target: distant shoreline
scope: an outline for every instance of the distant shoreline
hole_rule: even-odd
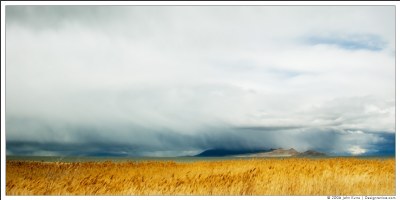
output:
[[[188,162],[207,161],[212,161],[235,160],[257,160],[274,159],[272,160],[281,159],[292,159],[296,158],[313,159],[326,159],[345,158],[368,159],[395,159],[395,156],[332,156],[305,157],[282,156],[260,157],[246,157],[234,156],[212,157],[150,157],[113,157],[79,156],[34,156],[8,155],[6,157],[6,161],[25,161],[48,162],[103,162],[107,161],[118,162],[127,162],[131,161],[135,162],[158,161]]]

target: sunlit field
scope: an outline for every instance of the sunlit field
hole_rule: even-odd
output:
[[[6,161],[6,195],[13,195],[395,195],[395,159],[374,159],[338,158],[315,159],[295,158],[282,159],[227,160],[221,161],[200,161],[188,163],[179,163],[168,161],[130,162],[87,162],[71,163],[49,162]]]

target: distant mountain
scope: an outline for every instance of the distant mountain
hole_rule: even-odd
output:
[[[292,148],[287,150],[286,150],[282,148],[278,148],[268,152],[257,153],[248,155],[236,155],[239,157],[290,157],[295,156],[299,154],[299,152]]]
[[[326,156],[326,154],[324,153],[318,152],[313,150],[309,150],[302,153],[300,153],[296,156],[301,157],[309,157],[322,156]]]
[[[277,148],[279,149],[272,149],[266,150],[268,149],[246,150],[240,150],[218,149],[211,149],[207,150],[195,156],[200,157],[220,157],[225,156],[246,157],[309,157],[326,156],[326,154],[312,150],[310,150],[303,152],[299,152],[292,148],[286,150],[282,148]]]
[[[199,154],[194,156],[201,157],[214,157],[229,156],[242,155],[258,153],[264,152],[268,152],[273,150],[275,149],[266,150],[268,149],[259,149],[253,150],[239,149],[235,150],[229,149],[208,149],[210,150],[206,150]]]

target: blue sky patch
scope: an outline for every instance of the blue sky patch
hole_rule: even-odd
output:
[[[364,35],[357,35],[335,36],[314,36],[310,37],[307,39],[307,43],[313,45],[323,44],[330,45],[334,45],[339,47],[343,49],[352,50],[362,50],[379,51],[385,48],[386,44],[379,36],[368,34]]]

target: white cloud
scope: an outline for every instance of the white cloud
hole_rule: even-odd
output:
[[[352,147],[348,149],[349,153],[351,153],[353,155],[358,155],[363,154],[367,152],[366,149],[364,149],[358,146],[352,146]]]

